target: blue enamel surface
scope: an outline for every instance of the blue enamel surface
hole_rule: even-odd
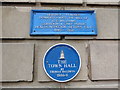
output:
[[[31,10],[31,20],[30,31],[30,35],[97,35],[97,29],[96,18],[96,14],[94,10]]]
[[[44,68],[48,76],[54,80],[60,82],[64,82],[68,81],[72,79],[76,76],[79,71],[81,66],[81,62],[80,57],[76,50],[70,46],[65,44],[61,44],[57,45],[48,50],[48,51],[45,56],[44,59],[44,63],[43,61],[44,67]],[[61,52],[65,53],[64,54],[64,59],[60,59],[61,55]],[[58,67],[53,66],[55,65]],[[54,73],[55,72],[57,73]]]

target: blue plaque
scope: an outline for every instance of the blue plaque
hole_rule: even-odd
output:
[[[30,35],[97,35],[97,31],[96,16],[96,12],[93,10],[31,10],[31,20],[30,31]]]
[[[79,72],[81,67],[81,59],[79,54],[75,48],[67,44],[63,44],[65,43],[61,44],[58,44],[53,46],[49,49],[48,50],[45,55],[44,58],[43,64],[44,68],[45,71],[48,76],[52,79],[58,82],[65,82],[69,81],[75,77]]]

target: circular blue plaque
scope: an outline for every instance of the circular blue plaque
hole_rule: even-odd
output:
[[[80,71],[81,65],[81,59],[79,54],[76,49],[72,46],[67,44],[61,43],[62,44],[57,44],[48,49],[48,50],[45,55],[43,61],[43,63],[44,69],[47,75],[52,79],[58,82],[65,82],[69,81],[75,77],[78,73]]]

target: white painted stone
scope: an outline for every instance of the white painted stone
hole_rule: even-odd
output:
[[[57,41],[49,41],[51,42],[47,41],[40,41],[42,42],[38,42],[40,43],[36,45],[36,51],[34,52],[38,52],[36,54],[36,60],[38,60],[38,80],[39,82],[43,82],[52,81],[46,74],[43,68],[43,58],[45,53],[51,46],[57,44],[58,43],[62,43],[64,42],[60,41],[59,42]],[[81,65],[82,63],[81,69],[79,73],[72,81],[80,81],[80,80],[84,81],[88,79],[87,74],[87,63],[88,59],[87,56],[88,54],[86,50],[86,43],[84,42],[70,41],[65,41],[64,43],[66,43],[71,45],[75,47],[78,51],[81,56],[81,63],[82,61]]]
[[[34,46],[33,44],[25,43],[27,44],[23,43],[24,44],[20,43],[19,44],[17,43],[6,43],[2,44],[2,61],[1,59],[2,63],[2,80],[0,80],[2,82],[9,82],[24,81],[32,81],[33,77],[33,56]]]
[[[87,0],[87,4],[103,4],[112,5],[116,5],[117,4],[118,5],[120,1],[120,0]]]
[[[118,35],[118,9],[101,9],[93,8],[94,11],[95,9],[96,11],[97,24],[98,30],[98,35],[96,36],[66,36],[65,39],[118,39],[119,38]],[[66,10],[74,10],[72,9],[79,10],[83,10],[83,8],[66,8]],[[85,10],[93,10],[91,9],[89,9],[85,8]]]
[[[81,3],[82,3],[82,0],[35,0],[38,2],[51,3],[78,3],[76,4]]]
[[[30,13],[31,9],[61,9],[59,8],[49,8],[47,7],[43,8],[39,7],[37,8],[33,7],[35,8],[29,7],[3,7],[2,12],[2,24],[3,22],[2,27],[3,25],[2,32],[2,38],[17,38],[22,39],[26,38],[31,39],[60,39],[60,36],[31,36],[29,35],[30,31]]]
[[[91,68],[91,73],[90,75],[92,80],[117,80],[118,78],[118,42],[116,41],[94,41],[92,42],[91,40],[90,45],[90,52]]]

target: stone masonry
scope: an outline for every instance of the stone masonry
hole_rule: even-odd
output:
[[[1,38],[0,45],[0,88],[17,88],[22,87],[31,88],[118,88],[119,75],[118,74],[119,69],[118,65],[119,59],[118,60],[119,52],[119,37],[118,33],[119,29],[119,11],[120,13],[119,2],[120,0],[0,0],[1,3],[0,8],[0,40]],[[97,20],[98,34],[97,36],[41,36],[29,36],[30,30],[30,12],[32,9],[49,10],[95,10],[97,15],[96,16]],[[64,83],[59,83],[52,80],[46,75],[43,69],[43,58],[46,51],[52,46],[59,43],[66,43],[71,45],[75,47],[81,56],[82,64],[81,69],[78,75],[72,80],[68,82]]]

